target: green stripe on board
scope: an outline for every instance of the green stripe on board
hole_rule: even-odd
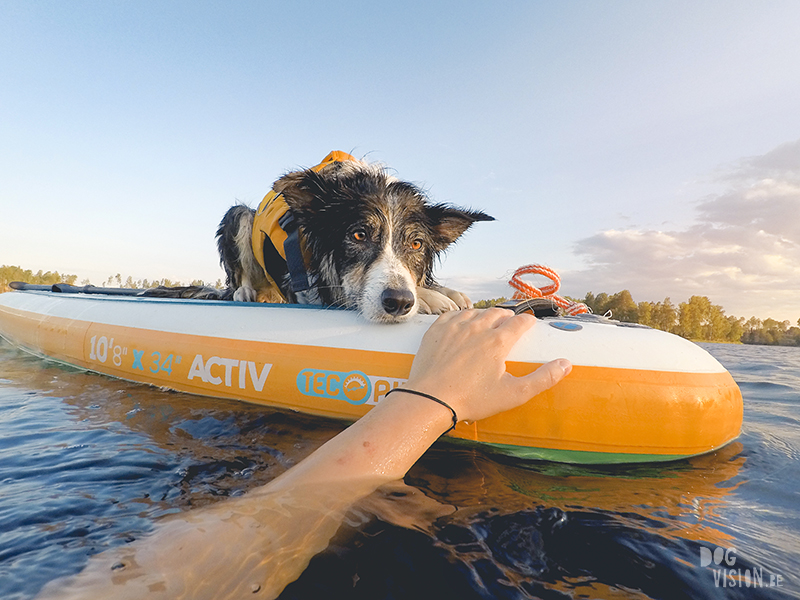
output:
[[[495,452],[525,460],[539,460],[560,463],[590,465],[619,464],[666,462],[684,459],[706,453],[678,455],[615,453],[552,449],[520,446],[482,442],[478,442],[456,438],[443,438],[444,441],[458,445],[477,446],[489,452]]]
[[[539,460],[575,464],[616,464],[662,462],[678,460],[688,458],[694,455],[668,455],[596,452],[539,448],[487,443],[488,449],[521,459],[530,460]]]

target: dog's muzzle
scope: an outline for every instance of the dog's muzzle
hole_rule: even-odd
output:
[[[397,317],[403,316],[409,313],[415,305],[415,296],[409,289],[385,289],[381,295],[381,301],[383,308],[387,314]]]

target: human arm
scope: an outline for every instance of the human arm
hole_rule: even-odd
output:
[[[453,423],[450,411],[433,401],[399,391],[380,402],[369,413],[275,480],[242,496],[163,520],[150,536],[92,558],[87,568],[70,581],[50,584],[43,596],[55,598],[170,598],[273,598],[302,573],[312,556],[323,549],[337,529],[348,507],[386,482],[400,479],[423,453]],[[513,377],[505,371],[505,360],[516,341],[537,322],[534,317],[497,309],[445,313],[432,325],[424,337],[404,388],[432,394],[451,406],[461,420],[477,420],[519,405],[558,382],[570,369],[568,361],[554,361],[523,377]]]
[[[453,408],[461,421],[475,421],[517,407],[539,393],[553,386],[571,371],[571,365],[565,358],[552,361],[524,377],[514,377],[506,371],[505,360],[514,344],[537,322],[530,314],[515,315],[506,309],[495,309],[455,311],[442,314],[425,334],[406,383],[348,429],[335,437],[298,465],[274,481],[275,485],[294,485],[306,479],[339,481],[364,478],[382,478],[388,481],[402,477],[433,442],[452,425],[452,414],[444,407],[428,399],[401,392],[408,389],[433,395]]]

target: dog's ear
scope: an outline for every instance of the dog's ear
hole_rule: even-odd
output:
[[[303,217],[319,212],[326,204],[327,189],[324,180],[318,174],[309,170],[291,172],[280,178],[273,186],[274,190],[282,194],[287,204],[296,216]]]
[[[457,208],[447,205],[438,204],[428,207],[428,214],[432,221],[437,250],[442,250],[455,241],[476,221],[494,221],[494,218],[480,211],[475,211]]]

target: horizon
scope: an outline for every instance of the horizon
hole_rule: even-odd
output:
[[[646,4],[627,0],[600,4],[511,2],[501,7],[448,3],[379,6],[367,2],[333,6],[317,2],[283,7],[248,1],[229,6],[187,2],[31,2],[0,5],[0,106],[4,108],[0,201],[5,226],[0,241],[0,264],[72,274],[97,282],[119,272],[134,279],[223,280],[213,235],[224,212],[237,201],[255,206],[284,171],[314,164],[336,149],[389,165],[398,177],[423,185],[433,200],[484,210],[498,221],[477,224],[448,252],[436,274],[441,283],[465,291],[475,300],[511,295],[507,282],[515,268],[532,263],[545,264],[561,274],[563,296],[629,290],[637,302],[705,296],[731,315],[796,322],[800,314],[800,84],[799,4],[786,0],[760,5],[741,2]]]
[[[114,274],[97,283],[86,279],[80,280],[76,274],[40,269],[35,271],[14,265],[0,265],[0,270],[7,268],[17,268],[26,272],[30,272],[33,279],[43,278],[58,275],[60,281],[77,287],[90,286],[101,288],[117,289],[121,288],[144,289],[160,285],[179,286],[201,284],[213,287],[224,286],[225,282],[222,278],[212,282],[199,280],[187,281],[164,281],[164,279],[134,279],[121,273]],[[712,308],[719,308],[726,317],[732,317],[745,323],[754,319],[765,322],[770,319],[780,324],[789,323],[788,327],[800,327],[800,317],[795,321],[788,319],[775,319],[770,316],[761,317],[728,314],[724,306],[718,305],[711,301]],[[695,297],[708,298],[705,296],[697,295],[684,299],[675,299],[669,295],[660,300],[638,300],[631,295],[633,302],[640,308],[640,304],[647,303],[654,305],[664,304],[667,300],[678,311],[681,304],[688,303]],[[625,289],[616,291],[602,290],[596,294],[589,292],[580,297],[567,297],[570,300],[584,304],[591,294],[595,299],[603,294],[610,298],[618,294],[631,291]],[[482,304],[511,299],[514,289],[507,295],[489,298],[473,298],[473,302]],[[0,278],[0,293],[4,289],[2,284],[4,280]],[[10,283],[15,280],[8,279],[5,283]],[[74,282],[68,282],[74,278]]]

